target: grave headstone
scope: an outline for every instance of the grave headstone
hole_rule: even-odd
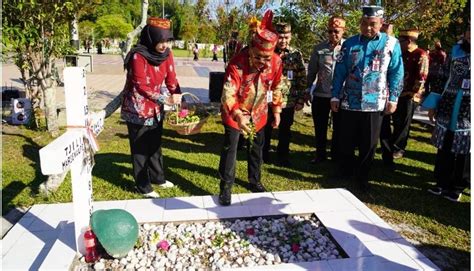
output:
[[[77,251],[84,255],[85,251],[83,239],[83,235],[89,225],[90,216],[92,212],[92,177],[91,173],[93,165],[93,154],[98,148],[94,136],[99,134],[102,130],[105,116],[104,113],[98,114],[89,114],[87,100],[86,73],[83,67],[69,67],[64,69],[64,84],[66,105],[67,125],[67,132],[62,135],[40,150],[40,156],[41,170],[44,175],[60,174],[71,170],[74,218],[75,234],[76,245]]]

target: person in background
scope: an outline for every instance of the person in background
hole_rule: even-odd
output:
[[[239,32],[234,30],[234,31],[231,32],[231,37],[227,43],[226,46],[227,61],[229,62],[232,60],[233,56],[240,52],[240,51],[242,48],[242,43],[238,40],[238,36]]]
[[[428,56],[424,50],[418,47],[417,40],[420,32],[414,29],[400,31],[399,40],[402,51],[404,71],[404,82],[403,89],[398,101],[397,110],[392,114],[393,132],[390,138],[389,148],[382,146],[382,155],[385,164],[389,165],[393,163],[393,159],[398,159],[403,157],[407,145],[410,129],[411,122],[416,108],[423,97],[425,81],[428,74],[429,60]]]
[[[274,120],[272,125],[275,129],[280,123],[282,83],[281,79],[283,68],[281,59],[274,51],[278,38],[272,27],[272,13],[269,9],[265,14],[261,26],[253,37],[250,47],[245,48],[233,57],[226,69],[221,108],[221,115],[225,131],[224,138],[224,143],[220,158],[219,167],[220,184],[219,203],[226,206],[231,204],[231,191],[235,178],[237,146],[241,132],[248,137],[247,153],[248,171],[248,178],[251,185],[251,190],[255,192],[262,192],[267,191],[261,182],[262,147],[264,143],[264,133],[263,129],[268,120],[268,103],[272,108]]]
[[[303,110],[304,104],[304,97],[306,86],[306,70],[301,52],[291,47],[290,48],[291,36],[291,25],[284,23],[279,23],[275,25],[279,36],[277,45],[275,51],[280,57],[283,63],[283,79],[289,87],[288,92],[282,94],[282,111],[280,115],[280,123],[278,127],[278,137],[277,156],[278,164],[285,166],[290,166],[289,155],[289,148],[291,136],[291,127],[293,123],[295,111]],[[271,107],[269,107],[269,118],[265,128],[265,141],[263,149],[263,158],[264,162],[268,162],[270,158],[269,153],[271,143],[273,116]]]
[[[470,51],[471,47],[470,40],[470,26],[465,33],[463,39],[456,44],[452,49],[450,57],[447,62],[449,69],[449,78],[443,91],[437,91],[441,98],[436,108],[430,110],[429,113],[430,120],[436,119],[432,140],[434,146],[438,149],[435,162],[434,175],[437,181],[435,186],[427,190],[432,194],[440,195],[449,200],[455,202],[459,201],[463,190],[468,187],[470,179],[470,145],[471,141],[470,132],[470,114],[471,110],[470,105],[471,96],[470,89],[470,78],[471,74],[470,65]]]
[[[213,47],[212,51],[213,55],[212,61],[218,61],[217,52],[218,54],[218,48],[216,44],[214,44]]]
[[[379,136],[382,119],[384,114],[390,114],[396,111],[398,97],[402,89],[403,79],[403,64],[400,45],[397,39],[379,31],[383,22],[383,9],[378,6],[364,6],[362,10],[362,17],[360,21],[360,34],[348,38],[342,45],[340,57],[337,58],[332,87],[331,109],[335,112],[340,112],[340,135],[339,139],[340,167],[338,173],[345,177],[355,175],[356,180],[363,192],[369,192],[368,176],[374,156]],[[355,160],[354,153],[356,146],[358,150],[358,161]]]
[[[102,47],[103,49],[103,42],[102,40],[98,40],[96,43],[97,50],[97,54],[103,54]]]
[[[443,49],[440,41],[436,41],[434,44],[434,49],[429,54],[429,74],[428,72],[426,95],[433,90],[436,92],[440,92],[440,90],[444,89],[444,83],[447,81],[444,77],[443,67],[444,67],[447,59],[447,55],[444,49]]]
[[[345,39],[343,37],[345,29],[345,20],[337,16],[333,16],[328,20],[327,31],[327,40],[315,46],[311,55],[310,61],[308,65],[307,86],[308,91],[312,93],[311,109],[315,132],[316,152],[315,156],[310,162],[316,164],[325,161],[327,158],[326,144],[327,146],[327,130],[329,118],[331,111],[331,106],[330,101],[332,96],[331,89],[333,76],[336,60],[340,55],[341,46]],[[331,160],[337,160],[338,134],[338,112],[332,112],[332,124],[333,130],[331,144]]]
[[[198,61],[199,59],[199,49],[197,44],[195,42],[194,46],[193,51],[194,58],[193,59],[194,61]]]
[[[393,28],[393,24],[387,23],[389,22],[384,22],[380,31],[384,33],[385,33],[390,36],[394,36]]]
[[[161,146],[161,141],[163,129],[164,105],[173,105],[181,102],[181,91],[176,76],[172,52],[169,43],[173,38],[170,21],[165,19],[149,17],[146,25],[141,32],[139,43],[129,52],[124,61],[124,67],[127,71],[127,77],[123,92],[123,98],[121,110],[121,117],[127,124],[133,169],[133,175],[138,192],[149,198],[158,198],[159,194],[153,190],[151,183],[157,184],[161,187],[166,188],[173,187],[173,183],[165,179]],[[161,86],[164,82],[171,95],[164,95],[161,91]]]

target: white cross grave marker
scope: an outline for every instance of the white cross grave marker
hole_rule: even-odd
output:
[[[93,152],[97,151],[98,147],[92,134],[97,135],[102,131],[104,124],[105,112],[89,114],[87,100],[86,75],[85,71],[83,67],[68,67],[64,69],[64,84],[66,105],[67,125],[67,132],[62,135],[46,146],[40,149],[40,156],[41,170],[44,175],[59,174],[71,169],[75,234],[76,246],[77,251],[84,255],[85,251],[83,239],[83,235],[89,225],[90,216],[92,211],[92,177],[91,173],[93,165]]]

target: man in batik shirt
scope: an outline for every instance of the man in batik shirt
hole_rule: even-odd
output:
[[[280,23],[275,25],[279,36],[275,52],[281,57],[283,64],[283,81],[288,87],[288,92],[282,93],[282,105],[281,120],[278,129],[278,135],[277,158],[278,163],[283,166],[290,166],[289,155],[289,148],[291,136],[291,125],[293,124],[295,111],[303,110],[304,104],[304,97],[306,86],[306,71],[301,52],[289,46],[291,39],[291,25],[284,23]],[[273,116],[271,107],[269,107],[269,119],[265,128],[265,143],[263,149],[263,158],[264,162],[269,162],[269,152],[271,141]]]
[[[368,176],[374,156],[380,132],[380,128],[384,113],[389,114],[395,112],[403,81],[403,64],[400,45],[397,39],[379,31],[383,22],[383,9],[378,6],[365,6],[362,11],[363,15],[360,22],[360,30],[361,34],[350,37],[342,44],[341,55],[337,60],[334,74],[331,103],[331,109],[336,112],[340,111],[340,129],[339,146],[341,167],[338,171],[346,177],[354,175],[363,192],[369,192]],[[359,151],[357,160],[355,160],[354,153],[357,146]]]
[[[390,164],[390,158],[394,159],[403,158],[409,135],[410,127],[414,112],[420,101],[423,96],[425,83],[428,74],[429,64],[429,57],[425,50],[418,48],[417,41],[419,34],[419,30],[400,30],[399,40],[402,50],[404,69],[404,85],[403,90],[398,101],[397,109],[392,116],[393,127],[393,131],[390,142],[391,144],[390,148],[382,147],[384,163]]]
[[[344,41],[343,36],[345,29],[345,20],[339,17],[331,17],[328,22],[327,30],[328,40],[322,42],[314,47],[308,66],[307,86],[312,95],[311,108],[315,132],[316,154],[311,163],[315,164],[325,161],[327,157],[326,144],[327,146],[327,132],[329,117],[331,111],[330,100],[332,96],[331,92],[333,75],[337,57],[339,57],[341,46]],[[338,133],[338,113],[332,112],[332,125],[333,129],[331,143],[331,160],[337,160],[337,149],[338,145],[337,141]]]
[[[278,38],[271,25],[272,13],[267,11],[257,32],[253,37],[250,47],[241,50],[231,61],[226,69],[221,108],[221,115],[225,130],[223,149],[221,153],[219,166],[220,186],[219,203],[225,206],[231,204],[231,189],[235,179],[236,159],[238,139],[241,133],[248,137],[247,159],[248,163],[248,178],[253,192],[262,192],[267,191],[260,180],[261,176],[262,150],[264,139],[264,127],[267,122],[268,106],[270,104],[274,116],[273,127],[278,127],[280,121],[282,89],[283,85],[281,81],[283,66],[280,57],[274,51]]]

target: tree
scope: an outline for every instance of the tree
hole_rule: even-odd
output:
[[[333,1],[329,1],[299,0],[301,1],[284,2],[280,10],[291,21],[299,21],[295,34],[295,43],[302,46],[303,55],[309,55],[311,52],[307,49],[326,38],[325,30],[327,19],[332,15],[338,15],[346,18],[346,37],[359,33],[359,22],[361,14],[361,6],[367,1]],[[444,34],[443,38],[450,39],[457,33],[446,33],[446,30],[454,18],[460,18],[459,14],[466,6],[467,0],[428,1],[418,0],[400,0],[396,1],[380,1],[385,10],[384,19],[393,24],[395,29],[395,35],[400,29],[411,28],[418,28],[422,33],[419,43],[423,44],[437,37],[442,33]],[[305,40],[300,40],[300,36],[307,36],[303,33],[308,31],[303,28],[299,29],[302,25],[311,30],[309,35],[314,35],[313,39],[315,43],[310,46],[306,46],[311,39]],[[291,9],[292,7],[296,12],[287,12],[283,9]],[[368,1],[373,4],[379,1]]]
[[[25,84],[26,96],[31,99],[33,106],[33,124],[37,127],[41,126],[41,120],[45,119],[47,129],[52,136],[59,136],[59,129],[55,97],[56,91],[52,78],[52,65],[57,58],[72,50],[69,44],[70,34],[68,30],[68,26],[75,16],[84,8],[93,8],[97,3],[93,1],[77,0],[73,1],[55,0],[48,1],[10,0],[2,2],[3,29],[2,42],[4,53],[11,54],[22,75],[22,79]]]
[[[112,14],[114,15],[105,15],[99,18],[96,23],[95,32],[97,37],[100,38],[122,39],[126,38],[127,34],[133,30],[133,26],[126,22],[124,18],[120,15]]]
[[[95,25],[93,22],[86,20],[79,22],[79,36],[81,40],[91,40],[91,42],[94,38],[94,31]]]
[[[193,43],[197,41],[199,21],[194,12],[193,6],[186,2],[180,6],[176,12],[175,16],[173,18],[173,22],[175,22],[179,28],[178,29],[178,36],[175,36],[176,39],[178,37],[184,40]]]
[[[141,19],[140,23],[134,30],[130,32],[125,36],[127,37],[125,45],[121,48],[122,52],[122,57],[124,60],[126,56],[129,51],[130,51],[133,41],[135,38],[141,31],[146,24],[149,5],[149,4],[148,0],[143,0],[141,4]]]

